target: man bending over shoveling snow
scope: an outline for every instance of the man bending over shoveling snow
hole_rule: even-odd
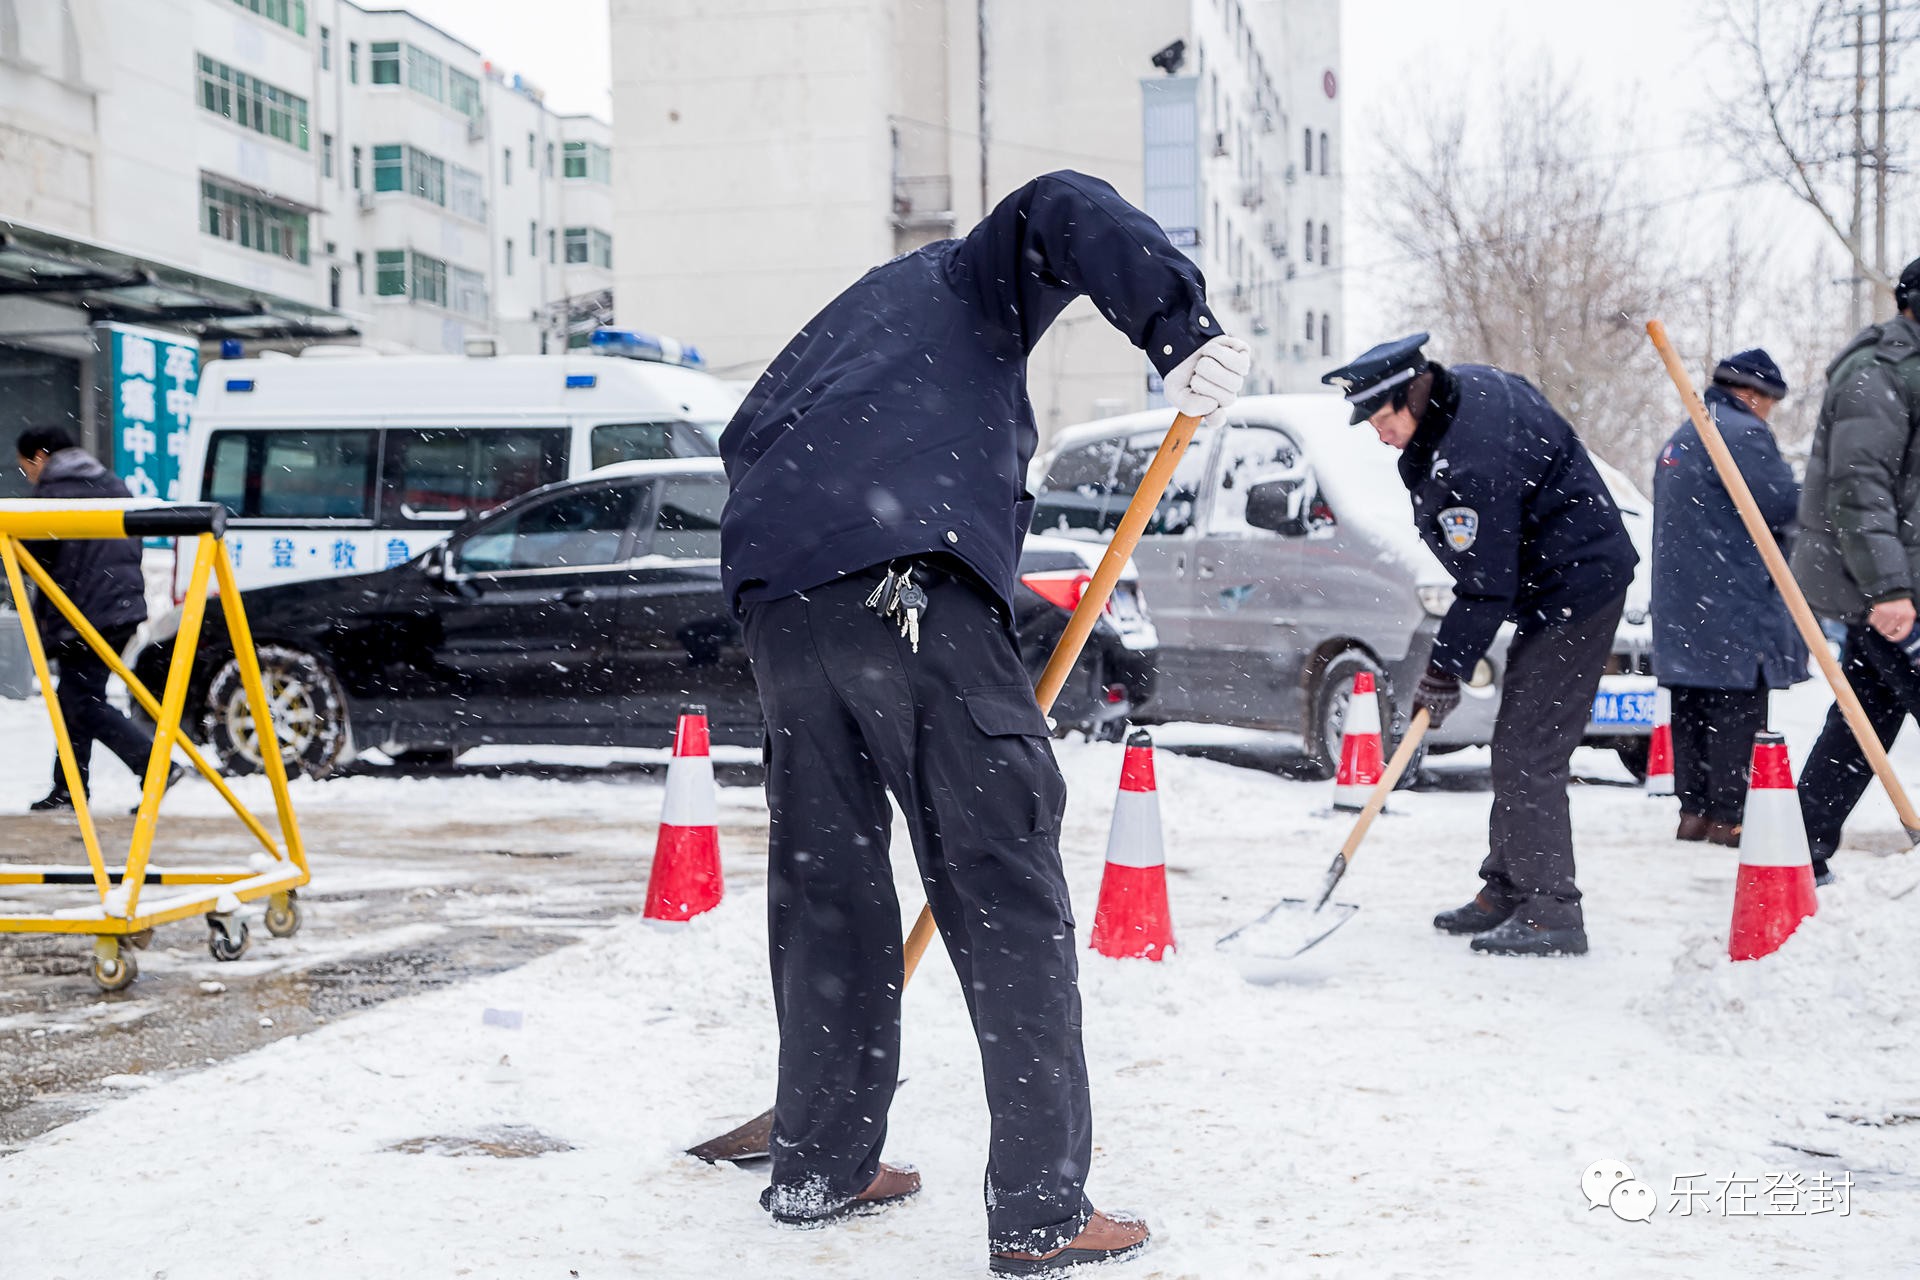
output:
[[[986,1187],[991,1267],[998,1274],[1035,1275],[1134,1253],[1148,1238],[1144,1222],[1094,1211],[1084,1196],[1092,1140],[1072,916],[1057,845],[1065,788],[1012,631],[1010,594],[1033,503],[1022,482],[1038,438],[1025,386],[1027,355],[1066,305],[1083,294],[1160,369],[1172,404],[1205,416],[1234,401],[1248,365],[1247,344],[1222,334],[1200,273],[1151,220],[1098,179],[1064,171],[1039,178],[1008,197],[964,239],[934,243],[875,268],[819,313],[770,365],[721,437],[731,490],[722,530],[725,590],[743,622],[769,734],[769,932],[781,1055],[765,1206],[780,1223],[807,1224],[896,1202],[918,1192],[918,1174],[880,1161],[898,1071],[902,936],[889,862],[889,790],[905,813],[929,902],[968,1002],[980,1047],[992,1124]]]

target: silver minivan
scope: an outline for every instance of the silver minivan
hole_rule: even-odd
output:
[[[1246,398],[1196,433],[1135,554],[1143,597],[1153,613],[1160,641],[1156,692],[1135,719],[1149,723],[1195,721],[1298,733],[1311,769],[1330,773],[1354,675],[1370,670],[1380,687],[1382,721],[1396,737],[1452,591],[1451,578],[1419,539],[1394,452],[1364,427],[1348,426],[1349,406],[1331,395],[1277,395]],[[1170,425],[1165,409],[1092,422],[1062,431],[1034,464],[1035,533],[1104,538],[1114,529]],[[1635,776],[1643,775],[1654,709],[1648,618],[1651,506],[1618,472],[1600,466],[1643,558],[1587,730],[1586,744],[1614,749]],[[1472,676],[1459,708],[1426,744],[1436,753],[1487,743],[1498,706],[1510,625]]]

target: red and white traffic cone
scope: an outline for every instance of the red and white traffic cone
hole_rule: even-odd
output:
[[[1108,957],[1160,960],[1175,946],[1167,894],[1163,840],[1150,737],[1145,731],[1135,731],[1129,738],[1111,828],[1105,868],[1090,942],[1091,948]]]
[[[1654,724],[1650,740],[1644,791],[1647,796],[1671,796],[1675,794],[1674,761],[1671,721],[1671,692],[1666,686],[1659,686],[1656,691]]]
[[[1385,772],[1381,727],[1374,674],[1365,670],[1355,675],[1343,726],[1340,754],[1335,779],[1334,809],[1359,812],[1364,806]]]
[[[1729,955],[1735,961],[1765,957],[1778,949],[1805,918],[1814,914],[1817,908],[1815,884],[1808,844],[1786,746],[1780,735],[1765,731],[1755,738],[1749,791],[1744,810],[1740,841],[1740,860],[1730,932]]]
[[[718,845],[716,789],[709,748],[709,730],[705,706],[688,706],[678,720],[673,757],[669,764],[664,801],[643,916],[656,921],[685,921],[716,907],[724,893]]]

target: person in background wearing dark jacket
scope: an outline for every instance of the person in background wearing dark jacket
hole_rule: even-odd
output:
[[[1806,680],[1808,653],[1690,418],[1667,441],[1655,468],[1652,611],[1654,675],[1671,690],[1676,792],[1681,805],[1677,839],[1738,846],[1754,735],[1766,729],[1769,691]],[[1798,507],[1799,487],[1767,424],[1772,411],[1789,391],[1782,373],[1766,351],[1754,348],[1718,362],[1704,401],[1771,531],[1783,541]]]
[[[1920,421],[1920,258],[1905,267],[1896,292],[1897,317],[1858,333],[1829,366],[1827,391],[1812,440],[1791,567],[1815,612],[1847,624],[1841,666],[1882,743],[1891,746],[1908,714],[1920,715],[1920,632],[1916,631],[1915,589],[1920,583]],[[1829,881],[1828,861],[1838,847],[1843,825],[1864,792],[1872,773],[1837,705],[1830,711],[1801,778],[1799,794],[1818,882]]]
[[[1012,579],[1033,506],[1023,480],[1038,439],[1026,387],[1027,355],[1069,302],[1086,295],[1159,369],[1174,407],[1201,416],[1232,403],[1248,366],[1247,345],[1223,334],[1200,273],[1153,221],[1096,178],[1058,171],[1014,191],[962,240],[938,241],[872,270],[833,301],[772,361],[724,433],[720,447],[731,488],[722,523],[724,587],[743,624],[768,729],[769,927],[780,1058],[766,1207],[779,1222],[804,1224],[901,1200],[919,1190],[918,1174],[880,1161],[899,1066],[902,939],[889,856],[891,790],[910,830],[924,887],[977,1031],[991,1122],[986,1191],[991,1269],[1033,1276],[1128,1255],[1146,1243],[1145,1223],[1092,1210],[1083,1191],[1093,1152],[1072,913],[1057,844],[1066,791],[1011,626]]]
[[[94,741],[100,741],[138,777],[144,777],[154,740],[106,700],[109,669],[44,595],[37,594],[32,612],[50,659],[58,668],[57,700],[66,723],[82,786],[87,787]],[[147,615],[140,542],[136,539],[75,539],[29,543],[28,549],[87,620],[117,652],[123,650]],[[33,499],[66,501],[130,498],[122,481],[56,426],[22,431],[16,442],[17,463],[33,487]],[[51,793],[30,806],[33,811],[69,810],[74,802],[56,754]],[[176,781],[180,771],[176,764],[167,781]]]
[[[1322,379],[1340,387],[1354,407],[1352,423],[1369,422],[1382,442],[1402,451],[1398,469],[1410,492],[1419,535],[1455,580],[1454,600],[1442,621],[1412,704],[1438,726],[1460,700],[1460,682],[1471,676],[1506,621],[1515,622],[1491,747],[1494,794],[1482,888],[1470,903],[1435,916],[1436,929],[1473,936],[1472,950],[1499,955],[1585,954],[1588,946],[1574,863],[1567,794],[1571,755],[1585,730],[1638,558],[1611,496],[1579,437],[1537,389],[1519,376],[1486,365],[1441,366],[1423,356],[1424,333],[1378,346]]]

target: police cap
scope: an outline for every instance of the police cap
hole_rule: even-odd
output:
[[[1323,376],[1322,382],[1339,388],[1354,408],[1351,424],[1361,423],[1389,401],[1394,390],[1427,368],[1429,362],[1420,349],[1430,336],[1423,332],[1375,346],[1350,363]]]

